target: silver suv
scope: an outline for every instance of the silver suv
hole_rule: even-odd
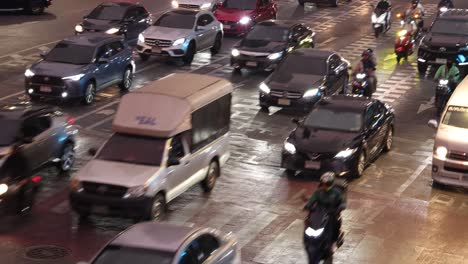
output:
[[[185,64],[191,64],[195,54],[199,51],[210,49],[212,54],[218,53],[222,44],[223,32],[222,25],[210,12],[194,10],[176,9],[164,13],[154,24],[139,35],[137,50],[142,60],[147,60],[151,55],[176,58],[181,58]]]

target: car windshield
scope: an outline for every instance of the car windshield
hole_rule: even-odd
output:
[[[324,59],[311,58],[306,56],[294,55],[289,55],[279,66],[277,71],[276,71],[275,75],[284,76],[290,76],[294,74],[320,75],[326,75],[327,71],[326,67],[326,63]]]
[[[130,263],[135,264],[146,264],[151,263],[164,264],[168,264],[172,263],[173,255],[172,253],[164,252],[160,251],[132,248],[116,246],[107,246],[103,251],[92,264],[126,264]]]
[[[77,45],[75,44],[65,42],[61,42],[54,47],[46,56],[45,60],[51,62],[55,62],[71,64],[90,64],[93,60],[95,48],[92,46]]]
[[[156,26],[171,28],[188,29],[192,29],[194,25],[196,17],[192,14],[184,14],[176,13],[172,12],[174,13],[170,13],[162,15],[154,24]]]
[[[13,119],[9,119],[1,115],[0,116],[0,127],[2,127],[2,129],[0,129],[0,146],[8,146],[14,143],[17,138],[21,125],[21,121]]]
[[[431,33],[442,34],[463,35],[468,35],[468,21],[440,19],[435,21],[431,29]]]
[[[162,159],[167,139],[130,135],[116,133],[110,138],[99,153],[97,158],[103,160],[122,162],[136,164],[156,166],[160,166]]]
[[[363,122],[361,113],[355,112],[345,112],[341,110],[328,109],[322,108],[316,108],[312,110],[305,120],[304,125],[311,128],[332,130],[336,130],[350,132],[358,132],[361,130]]]
[[[86,18],[92,19],[103,20],[111,20],[118,21],[122,20],[125,14],[126,10],[126,9],[121,7],[117,5],[100,5],[94,9]]]
[[[467,107],[455,106],[449,106],[445,115],[443,119],[442,124],[450,126],[462,128],[464,129],[468,129],[468,109]]]
[[[289,34],[289,30],[284,28],[268,26],[264,26],[258,25],[253,28],[248,34],[245,39],[248,40],[271,41],[269,42],[285,42],[288,40]]]
[[[256,7],[257,1],[255,0],[225,0],[222,6],[225,8],[235,9],[246,10],[254,10]]]

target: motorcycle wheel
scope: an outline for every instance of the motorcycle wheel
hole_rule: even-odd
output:
[[[378,39],[380,32],[379,28],[375,28],[377,29],[374,29],[374,33],[376,39],[377,37]]]
[[[312,246],[307,246],[306,244],[306,251],[308,256],[309,262],[309,264],[319,264],[321,260],[320,254],[318,249]]]
[[[397,53],[396,56],[397,54],[396,60],[397,58],[397,64],[400,64],[400,62],[403,56],[401,53]]]

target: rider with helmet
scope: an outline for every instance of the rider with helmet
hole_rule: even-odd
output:
[[[371,96],[376,90],[377,86],[377,79],[375,75],[376,65],[376,60],[371,49],[366,49],[362,54],[362,58],[358,63],[353,70],[352,74],[355,75],[362,72],[366,73],[369,79],[370,87],[370,91],[367,91],[365,95],[367,96]]]
[[[454,5],[452,0],[440,0],[439,4],[438,5],[439,9],[441,7],[454,8]]]
[[[447,58],[447,62],[445,65],[441,65],[438,69],[434,77],[434,80],[438,81],[440,79],[448,79],[451,84],[455,86],[457,85],[459,81],[459,77],[460,73],[458,68],[455,64],[453,60],[454,59],[449,58],[448,60]]]
[[[407,10],[405,15],[407,18],[410,17],[414,17],[416,20],[418,28],[423,28],[424,24],[424,22],[423,18],[425,15],[425,10],[419,0],[412,0],[410,8]],[[417,14],[417,18],[415,17]]]
[[[382,13],[386,12],[386,17],[387,25],[391,25],[390,18],[391,18],[390,11],[391,7],[391,3],[387,0],[380,0],[376,7],[376,9],[378,9],[382,11]]]

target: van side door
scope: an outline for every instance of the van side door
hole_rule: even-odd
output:
[[[168,186],[167,197],[168,195],[168,200],[171,200],[187,190],[190,186],[188,180],[190,177],[189,164],[190,166],[190,156],[186,150],[186,145],[183,141],[183,136],[180,134],[173,137],[171,141],[171,145],[168,154],[168,158],[167,162],[168,170],[167,178]]]

